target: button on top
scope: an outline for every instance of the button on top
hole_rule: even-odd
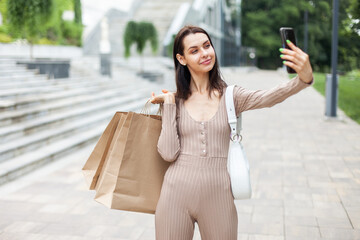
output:
[[[204,125],[204,122],[201,122],[202,125]]]
[[[204,135],[204,132],[201,132],[202,135]]]
[[[204,154],[206,151],[207,150],[203,150]]]

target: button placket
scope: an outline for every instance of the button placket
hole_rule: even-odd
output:
[[[205,138],[206,140],[205,133],[205,124],[204,122],[200,122],[201,129],[201,133],[200,133],[201,135],[202,149],[201,151],[204,156],[206,155],[206,142]]]

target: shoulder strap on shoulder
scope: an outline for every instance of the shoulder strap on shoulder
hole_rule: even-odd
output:
[[[240,135],[240,132],[242,128],[241,123],[242,125],[242,121],[241,112],[238,118],[236,117],[236,113],[234,104],[233,95],[233,90],[235,85],[229,85],[226,89],[225,98],[226,108],[228,116],[228,120],[231,130],[231,136],[235,135],[236,134]]]

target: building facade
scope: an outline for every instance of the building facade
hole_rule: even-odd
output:
[[[190,24],[199,26],[205,29],[211,37],[221,66],[239,66],[241,62],[241,45],[240,12],[241,0],[174,0],[170,1],[166,0],[134,0],[133,5],[127,13],[120,11],[110,10],[103,16],[108,18],[109,26],[109,38],[112,56],[116,56],[120,57],[124,56],[123,31],[126,25],[127,21],[133,20],[138,21],[147,21],[153,23],[158,32],[160,50],[157,55],[167,56],[171,57],[171,52],[174,36],[184,25]],[[84,54],[94,55],[99,53],[99,45],[101,29],[99,23],[84,41]],[[144,50],[144,56],[152,56],[150,48]],[[133,56],[137,55],[136,51],[131,51]]]
[[[172,36],[177,33],[182,26],[189,24],[197,25],[205,29],[209,34],[213,43],[221,66],[239,66],[240,64],[241,35],[240,24],[236,21],[240,19],[240,0],[235,1],[217,0],[195,0],[191,3],[184,3],[179,10],[172,23],[163,42],[163,48],[168,49],[172,44]],[[164,50],[162,54],[166,55]]]

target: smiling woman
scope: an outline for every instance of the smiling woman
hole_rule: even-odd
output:
[[[221,76],[217,57],[210,37],[205,30],[195,26],[185,26],[178,33],[174,41],[173,56],[176,78],[176,93],[163,90],[163,94],[156,96],[152,94],[151,103],[162,103],[162,127],[157,146],[158,151],[164,160],[171,163],[165,174],[155,213],[156,240],[192,240],[194,232],[194,223],[197,222],[202,239],[211,240],[225,239],[230,240],[237,240],[238,219],[227,166],[230,130],[224,95],[227,85]],[[233,86],[233,97],[236,116],[239,116],[241,112],[249,110],[270,107],[283,101],[290,96],[311,85],[312,81],[312,72],[308,56],[293,44],[289,44],[292,50],[282,50],[282,59],[297,71],[298,75],[290,81],[268,90],[248,90],[237,85]]]
[[[174,41],[173,56],[176,72],[176,83],[178,91],[177,90],[178,97],[187,100],[192,94],[203,95],[207,93],[211,99],[215,89],[222,94],[222,88],[227,85],[220,77],[220,72],[217,57],[210,37],[203,29],[192,26],[181,29]],[[184,84],[185,82],[189,84]]]

